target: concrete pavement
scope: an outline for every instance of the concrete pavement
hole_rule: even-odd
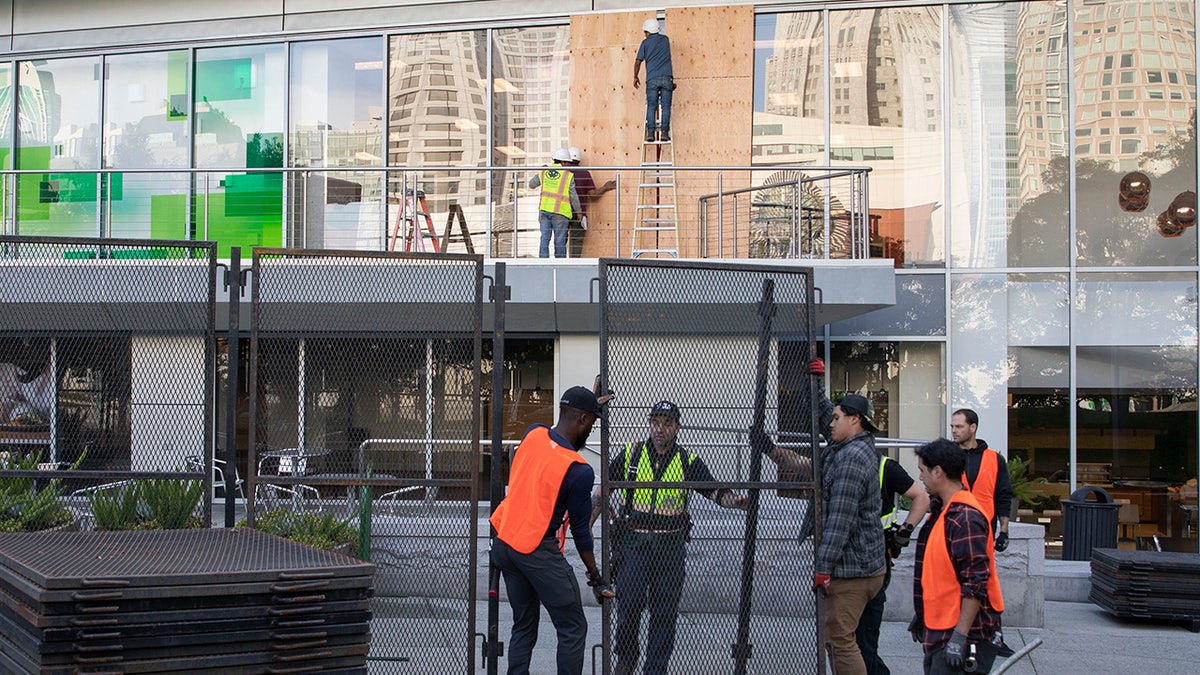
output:
[[[1040,638],[1043,643],[1005,672],[1014,675],[1047,674],[1065,675],[1080,673],[1134,675],[1145,673],[1179,673],[1200,671],[1200,634],[1191,633],[1180,623],[1149,622],[1118,619],[1092,603],[1047,601],[1045,605],[1045,628],[1012,628],[1005,631],[1006,641],[1015,650]],[[892,672],[898,675],[922,673],[922,655],[919,646],[912,642],[905,622],[886,622],[882,625],[880,652]],[[727,646],[713,642],[710,654],[692,653],[679,643],[672,661],[671,673],[731,673]],[[551,675],[555,672],[553,628],[544,614],[531,672],[537,675]],[[763,668],[765,662],[752,660],[747,670],[751,673],[779,672],[791,674],[816,671],[804,669],[814,665],[811,659],[797,658],[789,669]],[[501,605],[501,640],[508,641],[511,615],[507,605]],[[587,607],[591,632],[598,638],[601,613],[596,607]],[[584,673],[600,672],[598,663],[595,670],[589,653]],[[505,662],[501,657],[500,672],[504,672]],[[684,615],[681,620],[695,620]]]

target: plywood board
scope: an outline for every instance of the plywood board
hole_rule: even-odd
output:
[[[677,84],[672,110],[673,149],[675,166],[748,166],[752,126],[754,13],[752,6],[667,9],[663,32],[671,39],[673,68]],[[645,112],[645,89],[633,87],[633,63],[643,35],[641,25],[653,12],[631,12],[573,16],[571,22],[571,76],[570,143],[583,149],[585,165],[636,165],[640,163]],[[616,250],[616,192],[609,192],[589,208],[590,225],[584,248],[584,256],[630,256],[636,214],[638,173],[626,170],[620,177],[620,251]],[[681,171],[677,173],[680,257],[699,256],[698,195],[716,192],[715,172]],[[724,176],[724,190],[749,185],[748,172],[732,172]],[[616,177],[613,172],[593,172],[597,185]],[[732,254],[733,228],[726,227],[725,253]],[[715,256],[716,246],[710,243],[709,249]]]

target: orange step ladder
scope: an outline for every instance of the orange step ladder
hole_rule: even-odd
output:
[[[404,252],[426,252],[426,238],[433,253],[441,252],[441,245],[433,224],[430,212],[427,205],[425,193],[420,190],[406,190],[403,204],[390,234],[388,251],[395,251],[398,239],[404,238]],[[423,228],[418,220],[424,220]]]

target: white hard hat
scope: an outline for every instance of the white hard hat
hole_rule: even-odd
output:
[[[552,159],[557,162],[571,161],[571,157],[569,151],[565,148],[561,148],[554,151],[552,155]]]
[[[647,33],[656,34],[660,32],[659,24],[657,18],[651,18],[645,20],[642,26],[643,31]]]
[[[569,161],[576,162],[581,161],[582,157],[581,150],[577,147],[573,146],[568,149]]]

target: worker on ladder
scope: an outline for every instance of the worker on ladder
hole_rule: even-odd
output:
[[[541,187],[539,206],[539,220],[541,235],[539,249],[539,258],[549,258],[549,245],[552,234],[554,240],[555,257],[561,259],[567,257],[567,236],[569,222],[575,213],[582,211],[572,172],[563,167],[570,162],[570,154],[566,148],[560,148],[553,153],[552,158],[554,163],[531,178],[528,184],[530,188]]]
[[[667,143],[671,140],[670,129],[672,94],[675,88],[669,39],[662,33],[657,19],[649,18],[643,24],[644,38],[640,45],[635,58],[633,84],[636,90],[640,85],[639,77],[642,63],[646,62],[646,99],[647,103],[646,126],[644,140],[648,142],[655,142],[656,114],[661,104],[658,141]]]

